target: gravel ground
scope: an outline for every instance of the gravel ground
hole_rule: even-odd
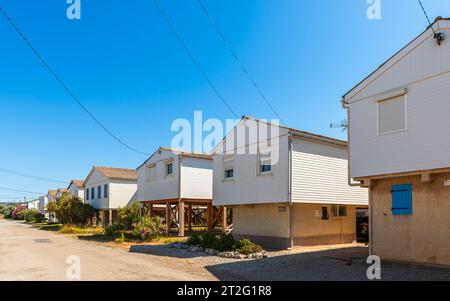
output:
[[[255,260],[254,259],[238,260],[205,255],[201,253],[194,253],[181,249],[171,249],[160,246],[138,246],[132,247],[131,252],[140,252],[160,256],[183,258],[195,265],[205,268],[220,280],[229,281],[233,280],[290,281],[304,280],[309,281],[317,280],[322,281],[368,281],[366,274],[368,266],[365,262],[367,248],[360,245],[332,246],[317,248],[295,249],[291,251],[269,252],[268,258]],[[440,269],[390,263],[382,263],[381,270],[382,280],[393,281],[403,280],[408,281],[421,281],[442,280],[450,281],[450,269]],[[350,257],[355,257],[350,261]]]

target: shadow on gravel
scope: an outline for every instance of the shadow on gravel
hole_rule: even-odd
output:
[[[85,235],[77,235],[77,238],[80,240],[94,242],[103,243],[114,242],[116,238],[115,236],[111,236],[102,234],[87,234]]]
[[[130,247],[130,252],[148,254],[159,256],[171,257],[184,259],[189,258],[207,257],[210,256],[202,252],[191,252],[185,249],[181,249],[169,248],[165,247],[162,245],[135,245]]]
[[[60,230],[62,226],[59,224],[30,224],[33,228],[37,228],[38,230],[51,231],[56,232]]]
[[[365,257],[361,254],[367,254],[367,249],[363,247],[357,248],[339,249],[306,253],[294,254],[289,254],[271,257],[260,260],[244,261],[239,261],[208,266],[205,268],[220,280],[275,281],[368,281],[366,274],[369,265],[365,263]],[[410,281],[421,281],[450,280],[450,270],[446,269],[431,268],[382,262],[381,270],[382,280],[393,281],[401,280]]]

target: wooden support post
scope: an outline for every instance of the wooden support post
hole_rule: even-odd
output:
[[[223,232],[226,232],[227,224],[227,209],[226,207],[222,207],[222,226]]]
[[[109,217],[108,226],[112,226],[113,224],[113,210],[110,209],[109,212]]]
[[[166,223],[166,232],[168,235],[170,228],[170,222],[171,224],[170,217],[171,214],[170,209],[169,207],[171,205],[168,203],[166,203],[166,221],[165,219]]]
[[[208,231],[210,231],[212,230],[213,222],[213,209],[212,204],[208,204],[207,209],[207,225]]]
[[[191,232],[192,230],[192,205],[190,202],[188,205],[188,217],[187,215],[188,221],[188,231]]]
[[[185,233],[185,210],[184,201],[182,200],[179,201],[178,212],[179,231],[179,236],[182,237],[184,237]]]

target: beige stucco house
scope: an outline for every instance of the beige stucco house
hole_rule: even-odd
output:
[[[230,133],[213,149],[213,205],[231,207],[233,211],[233,235],[237,238],[248,238],[269,248],[289,248],[293,246],[350,243],[356,240],[356,208],[367,208],[368,202],[367,188],[351,187],[347,181],[347,142],[290,128],[245,116]]]
[[[99,211],[99,218],[103,225],[112,225],[118,209],[131,205],[136,200],[137,184],[137,170],[120,168],[94,166],[84,181],[85,195],[84,199],[85,203],[89,204]]]
[[[349,142],[349,173],[351,180],[369,188],[371,225],[370,242],[370,252],[381,257],[381,259],[437,265],[450,265],[450,122],[450,41],[450,19],[437,19],[432,25],[382,65],[345,95],[342,100],[343,106],[347,109],[349,126],[348,136]],[[446,40],[438,39],[442,33]]]

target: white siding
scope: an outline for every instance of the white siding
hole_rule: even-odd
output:
[[[299,203],[314,203],[337,204],[360,205],[368,205],[368,192],[366,188],[352,187],[348,185],[348,170],[347,151],[346,147],[337,146],[294,138],[292,149],[292,201]]]
[[[109,206],[109,202],[108,198],[104,198],[103,190],[101,195],[102,197],[103,198],[98,199],[98,186],[101,186],[102,191],[105,184],[108,184],[108,178],[107,178],[97,170],[94,170],[94,171],[91,175],[88,180],[85,184],[85,190],[89,189],[89,201],[86,197],[85,202],[85,203],[89,204],[95,208],[98,209],[106,209],[110,208]],[[95,193],[93,199],[91,194],[92,188],[95,188]]]
[[[137,185],[136,181],[114,180],[110,180],[108,190],[109,208],[114,209],[123,208],[132,205],[133,202],[136,201]],[[103,197],[103,191],[102,192]]]
[[[209,160],[198,158],[183,157],[181,164],[181,197],[184,198],[212,199],[213,175],[212,164],[212,160]]]
[[[279,139],[279,159],[277,163],[273,165],[271,174],[265,175],[258,175],[258,156],[249,152],[246,154],[234,154],[234,180],[224,180],[222,166],[223,157],[222,150],[214,155],[213,166],[213,205],[229,205],[250,204],[288,202],[288,132],[285,128],[280,128]],[[219,143],[220,146],[228,144],[228,141],[232,141],[236,138],[232,134],[227,136],[224,143]],[[248,144],[248,141],[240,144],[236,142],[236,148],[240,150],[244,144]],[[273,143],[272,150],[276,147]],[[238,127],[243,126],[241,122]]]
[[[179,170],[178,155],[172,152],[166,150],[162,150],[157,152],[144,164],[138,169],[138,200],[143,201],[169,199],[174,199],[179,197]],[[165,174],[165,167],[168,160],[172,160],[173,166],[173,174],[167,178]],[[156,181],[151,181],[149,166],[155,164],[156,164]]]
[[[69,195],[72,196],[76,196],[84,200],[84,189],[81,189],[76,186],[77,185],[71,184],[68,189]]]
[[[442,73],[450,71],[450,43],[447,39],[439,48],[433,38],[427,38],[399,62],[386,71],[359,95],[351,100],[349,109],[350,177],[355,178],[395,173],[434,169],[450,167],[450,157],[448,153],[450,146],[450,104],[449,100],[450,90],[450,73]],[[406,88],[407,114],[407,131],[377,136],[377,117],[376,101],[379,95],[401,88]],[[449,31],[445,29],[446,37],[450,35]]]

